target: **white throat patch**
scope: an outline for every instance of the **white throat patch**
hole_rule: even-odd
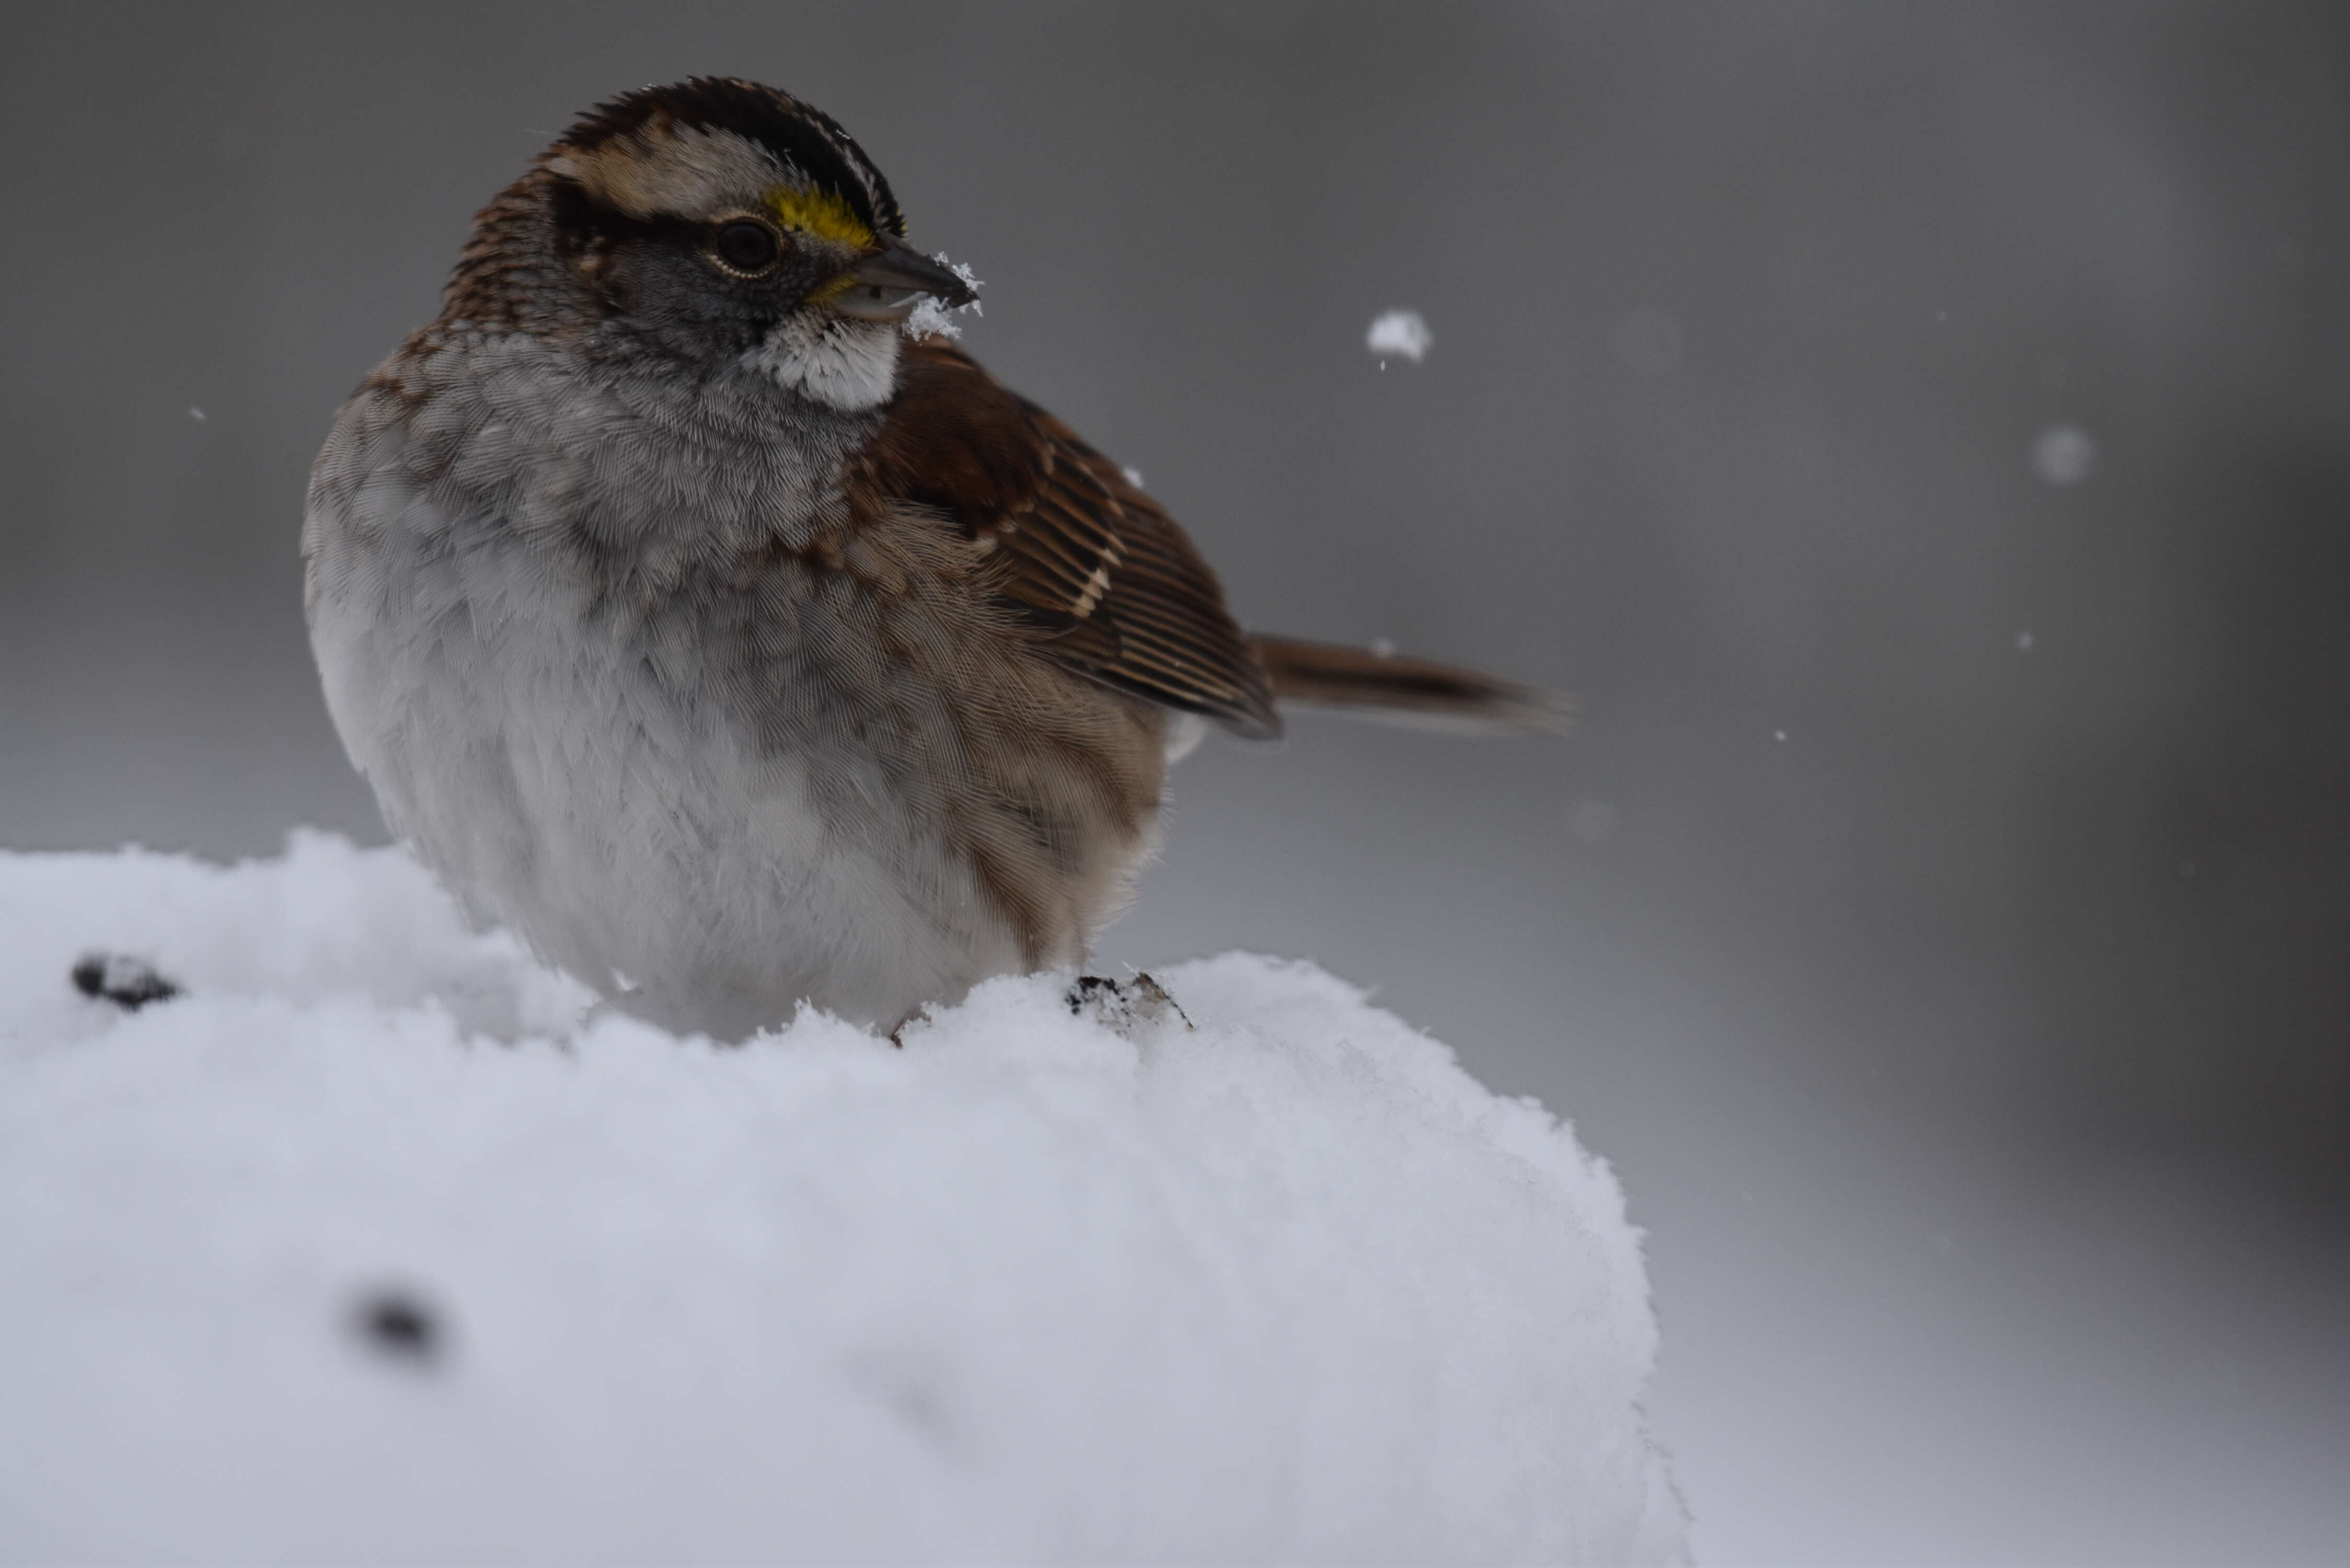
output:
[[[895,323],[860,320],[805,309],[786,317],[745,358],[750,367],[772,377],[778,384],[816,401],[847,411],[860,411],[880,406],[891,394],[901,332]]]

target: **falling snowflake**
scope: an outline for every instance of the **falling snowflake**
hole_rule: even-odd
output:
[[[1371,324],[1366,338],[1367,348],[1384,361],[1390,357],[1399,357],[1419,364],[1433,343],[1432,334],[1423,317],[1416,311],[1397,308],[1381,314]]]
[[[2048,484],[2059,486],[2071,486],[2087,479],[2095,469],[2098,455],[2095,444],[2088,434],[2076,426],[2064,424],[2047,427],[2036,436],[2031,449],[2030,462],[2033,474]]]

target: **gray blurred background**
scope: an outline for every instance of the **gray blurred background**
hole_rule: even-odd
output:
[[[978,7],[471,4],[445,6],[10,7],[1,23],[0,845],[269,853],[296,823],[383,836],[318,701],[301,623],[296,529],[307,462],[342,396],[434,303],[471,213],[580,109],[624,87],[703,71],[767,78],[835,112],[893,178],[922,244],[972,263],[989,286],[967,341],[1002,375],[1136,468],[1200,539],[1252,625],[1469,659],[1577,690],[1586,718],[1569,742],[1474,744],[1307,719],[1278,747],[1212,742],[1182,770],[1170,849],[1107,956],[1139,964],[1239,945],[1318,958],[1444,1038],[1497,1088],[1542,1096],[1617,1164],[1650,1241],[1666,1342],[1656,1409],[1711,1562],[2284,1562],[2350,1558],[2350,23],[2334,4]],[[1390,306],[1427,315],[1433,353],[1381,368],[1362,338]]]

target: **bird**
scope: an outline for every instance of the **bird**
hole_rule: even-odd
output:
[[[1478,731],[1556,731],[1568,708],[1559,692],[1422,659],[1242,631],[1214,575],[1173,517],[1128,472],[986,371],[941,326],[977,296],[968,272],[914,248],[887,179],[834,119],[776,88],[708,76],[624,93],[588,110],[478,213],[432,321],[402,342],[342,405],[311,472],[302,528],[307,615],[328,711],[388,823],[479,921],[502,925],[619,1010],[672,1030],[734,1042],[787,1023],[804,1004],[889,1033],[995,975],[1076,969],[1159,847],[1168,769],[1212,725],[1253,740],[1279,735],[1285,703]]]

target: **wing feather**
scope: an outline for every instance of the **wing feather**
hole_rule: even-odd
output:
[[[871,509],[909,502],[942,513],[990,549],[993,587],[1036,638],[1041,652],[1081,675],[1182,711],[1204,714],[1248,736],[1276,735],[1281,727],[1263,668],[1225,606],[1219,583],[1178,524],[1117,467],[1050,414],[1010,392],[957,348],[935,340],[905,348],[896,399],[864,457],[851,496]]]

